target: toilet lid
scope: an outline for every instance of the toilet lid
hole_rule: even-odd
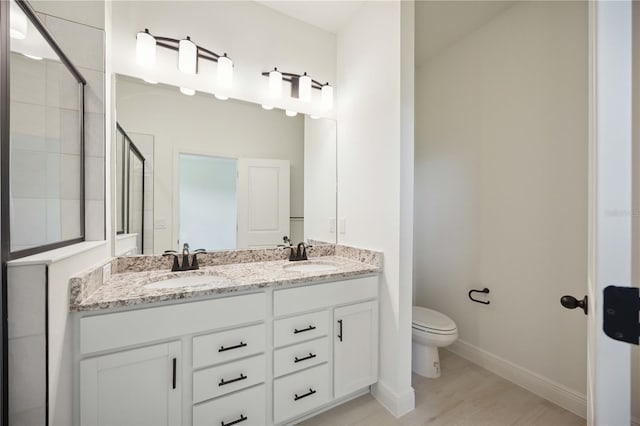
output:
[[[418,327],[440,331],[452,331],[456,329],[456,325],[454,321],[447,316],[435,310],[417,306],[413,306],[413,312],[412,319],[413,325]]]

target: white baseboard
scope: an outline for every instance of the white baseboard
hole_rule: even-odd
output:
[[[461,340],[457,340],[453,345],[449,346],[448,350],[506,379],[555,404],[572,412],[586,419],[587,409],[586,395],[580,393],[570,389],[565,386],[522,367]]]
[[[385,384],[381,381],[379,381],[371,387],[371,393],[378,402],[382,405],[393,415],[397,418],[411,411],[415,408],[415,394],[412,387],[399,394],[394,392]]]

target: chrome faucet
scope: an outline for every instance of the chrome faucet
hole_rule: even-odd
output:
[[[206,251],[204,249],[200,249],[196,250],[192,253],[189,252],[189,243],[184,243],[182,251],[182,264],[180,265],[178,254],[175,250],[168,250],[163,253],[163,256],[173,256],[172,272],[181,271],[195,270],[199,269],[199,265],[197,255]],[[192,259],[191,264],[189,261],[189,257],[191,253]]]

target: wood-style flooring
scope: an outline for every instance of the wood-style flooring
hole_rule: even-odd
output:
[[[585,425],[586,421],[582,418],[446,350],[441,350],[442,377],[438,379],[429,379],[413,374],[412,383],[415,390],[416,409],[397,420],[369,394],[363,396],[309,419],[301,424],[308,426],[325,425],[362,425],[373,426],[408,425],[455,425],[492,426],[513,425],[560,426]]]

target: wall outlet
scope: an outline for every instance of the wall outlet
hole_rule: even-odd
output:
[[[166,220],[164,219],[158,218],[160,219],[156,219],[154,223],[154,229],[158,230],[162,230],[167,229],[167,227]]]
[[[335,233],[336,231],[336,218],[332,217],[330,218],[329,219],[329,232],[331,233]]]
[[[339,233],[343,235],[346,234],[346,220],[345,218],[341,218],[340,217],[338,229],[339,227]]]

